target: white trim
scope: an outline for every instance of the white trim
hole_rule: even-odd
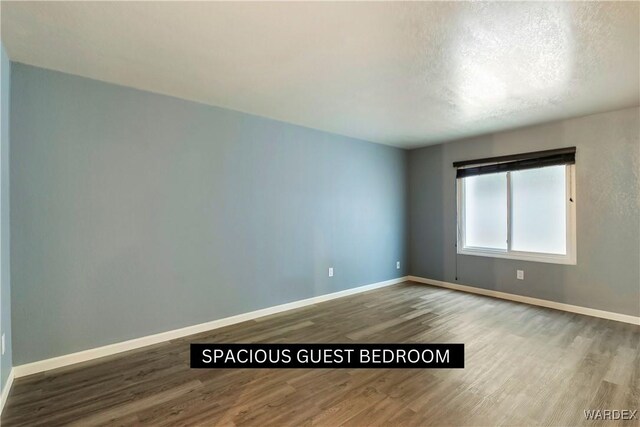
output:
[[[9,373],[6,383],[2,390],[2,392],[0,396],[0,416],[2,413],[3,409],[6,402],[11,388],[13,383],[14,378],[15,370],[12,368]]]
[[[407,281],[408,276],[384,281],[297,301],[258,310],[204,323],[112,344],[17,366],[13,370],[17,378],[102,357],[151,345],[207,331],[277,313],[307,306],[334,299],[393,285]]]
[[[440,287],[460,291],[488,296],[523,303],[579,314],[611,320],[638,325],[640,325],[640,317],[579,306],[519,295],[470,286],[441,281],[414,276],[408,276],[408,280],[416,282]]]
[[[509,251],[509,252],[502,251],[485,248],[479,248],[467,247],[458,250],[457,253],[461,255],[477,256],[515,260],[547,263],[569,265],[577,265],[576,261],[568,255],[560,255],[526,252]]]
[[[511,204],[512,196],[511,173],[506,171],[507,201],[507,246],[506,250],[467,246],[466,242],[464,197],[465,187],[465,178],[458,178],[456,199],[457,219],[457,254],[537,262],[570,265],[577,265],[576,213],[575,164],[566,165],[565,183],[567,200],[566,205],[566,236],[567,254],[553,254],[517,251],[511,250],[512,220],[512,208]]]

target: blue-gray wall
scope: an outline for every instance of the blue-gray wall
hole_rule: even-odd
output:
[[[447,143],[410,151],[408,176],[409,196],[409,270],[412,275],[455,283],[456,257],[458,269],[457,283],[636,316],[640,315],[640,112],[637,107]],[[576,145],[577,258],[577,265],[573,266],[471,256],[456,255],[455,192],[455,171],[451,163],[455,161],[556,148]],[[525,281],[516,280],[516,268],[525,270]]]
[[[406,151],[245,114],[19,64],[13,64],[11,100],[11,187],[13,342],[14,365],[17,365],[389,279],[405,275]],[[335,267],[335,276],[328,279],[327,268]],[[403,270],[396,270],[396,261],[402,261]]]
[[[11,304],[10,281],[10,249],[9,174],[9,121],[10,99],[10,73],[11,65],[3,46],[0,45],[1,64],[0,73],[1,86],[0,88],[1,108],[0,131],[0,262],[0,332],[5,335],[5,354],[0,357],[0,393],[4,388],[12,366]]]
[[[639,108],[633,108],[405,151],[222,109],[14,63],[11,84],[11,221],[13,357],[17,365],[233,315],[244,312],[410,274],[453,282],[457,258],[459,283],[632,315],[640,315],[640,170]],[[570,266],[455,255],[455,201],[452,161],[577,145],[578,266]],[[7,139],[3,132],[2,173],[6,174]],[[9,279],[3,248],[2,292]],[[526,281],[515,280],[515,269],[524,269]],[[2,209],[6,209],[6,179],[4,175]],[[327,278],[327,267],[335,267],[335,278]],[[3,318],[9,309],[3,292]],[[402,261],[402,270],[395,270],[396,260]]]

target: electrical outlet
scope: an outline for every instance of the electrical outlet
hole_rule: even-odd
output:
[[[328,275],[329,277],[333,277],[334,273],[334,271],[333,267],[330,267],[328,270]]]
[[[5,336],[4,332],[1,336],[1,354],[4,355],[5,351]]]
[[[522,270],[517,270],[517,279],[520,280],[524,280],[524,271]]]
[[[397,269],[400,269],[400,261],[397,261],[396,266]]]

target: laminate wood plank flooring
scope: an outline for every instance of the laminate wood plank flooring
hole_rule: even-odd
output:
[[[171,426],[218,425],[279,426],[468,425],[638,426],[638,421],[586,421],[584,409],[640,409],[640,327],[631,325],[408,282],[398,285],[338,299],[79,364],[15,380],[1,419],[2,426],[113,425]],[[189,369],[189,344],[195,342],[463,342],[466,350],[465,370],[375,369],[193,370]]]

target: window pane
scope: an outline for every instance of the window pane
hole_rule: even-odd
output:
[[[498,173],[475,176],[464,178],[465,236],[465,246],[507,250],[507,186],[506,173]]]
[[[566,166],[562,165],[535,169],[511,172],[512,204],[512,250],[556,254],[566,254],[566,184],[565,180]]]

